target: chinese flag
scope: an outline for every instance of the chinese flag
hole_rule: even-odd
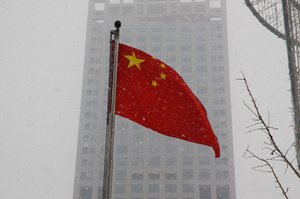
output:
[[[116,107],[116,114],[129,119],[141,125],[164,135],[181,139],[191,142],[197,143],[209,146],[214,149],[216,158],[220,156],[220,150],[218,141],[208,120],[206,110],[196,96],[195,96],[179,74],[170,67],[161,61],[142,51],[120,43],[119,47],[118,68]]]

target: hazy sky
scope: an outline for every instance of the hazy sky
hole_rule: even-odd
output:
[[[24,1],[10,0],[0,0],[0,93],[0,192],[3,199],[29,198],[34,199],[65,199],[72,198],[78,128],[83,66],[88,2],[80,0],[69,1],[65,0],[28,0]],[[243,82],[235,80],[241,77],[240,71],[244,72],[247,78],[263,114],[267,117],[269,111],[271,124],[279,128],[275,137],[283,147],[287,148],[294,140],[290,107],[289,83],[285,44],[282,40],[278,39],[263,27],[252,15],[242,0],[231,0],[227,2],[228,18],[228,29],[232,109],[237,199],[264,199],[268,198],[277,199],[282,198],[280,190],[275,188],[274,180],[270,174],[254,172],[251,167],[257,165],[257,160],[243,158],[243,153],[248,146],[259,155],[263,140],[259,133],[245,134],[247,127],[252,124],[252,116],[242,103],[244,99],[250,104]],[[283,178],[286,185],[290,187],[290,198],[296,198],[300,195],[299,182],[288,172]],[[284,174],[282,168],[279,174]]]

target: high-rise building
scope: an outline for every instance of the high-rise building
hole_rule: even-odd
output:
[[[114,153],[113,198],[120,199],[235,199],[235,185],[230,100],[229,71],[227,49],[226,0],[90,0],[86,40],[86,50],[83,81],[77,157],[74,192],[74,199],[101,199],[104,158],[104,148],[105,138],[109,48],[109,35],[115,20],[119,20],[123,23],[120,30],[121,42],[140,49],[162,60],[175,69],[184,79],[205,106],[214,130],[219,140],[221,148],[221,155],[220,159],[215,159],[213,150],[209,147],[203,146],[162,135],[135,124],[128,120],[117,116]]]

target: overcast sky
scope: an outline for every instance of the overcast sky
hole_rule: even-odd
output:
[[[36,199],[65,199],[72,198],[73,190],[76,152],[82,79],[88,2],[80,0],[69,1],[65,0],[28,0],[24,1],[10,0],[0,0],[0,94],[0,192],[3,199],[29,198]],[[242,0],[231,0],[227,2],[228,18],[228,30],[231,91],[235,163],[236,185],[237,199],[264,199],[268,198],[277,199],[283,198],[279,189],[275,189],[274,180],[270,174],[254,172],[250,167],[258,165],[256,160],[243,158],[244,152],[248,146],[259,155],[264,137],[258,133],[245,134],[247,127],[252,124],[251,115],[246,109],[242,102],[246,101],[250,104],[243,82],[236,80],[241,77],[241,70],[247,76],[249,83],[263,114],[267,117],[269,112],[271,125],[278,127],[275,137],[283,147],[288,148],[294,139],[290,106],[289,82],[285,43],[264,28],[252,15]],[[289,172],[283,176],[283,180],[290,189],[289,194],[291,199],[300,195],[299,182]],[[279,174],[284,174],[282,168]]]

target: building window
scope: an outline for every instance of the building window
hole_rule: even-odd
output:
[[[89,123],[85,123],[84,125],[84,129],[87,130],[89,130],[91,128],[91,124]]]
[[[82,154],[88,154],[88,149],[90,148],[86,147],[83,147],[82,150]]]
[[[185,193],[193,193],[194,192],[194,188],[193,184],[183,184],[182,187],[182,192]]]
[[[118,136],[116,136],[116,137],[118,141],[122,141],[123,143],[127,143],[126,142],[128,139],[128,133],[124,131],[120,131],[122,132],[119,132]]]
[[[194,176],[193,171],[192,169],[185,169],[183,170],[182,171],[182,179],[184,180],[188,180],[193,179]]]
[[[165,189],[166,193],[173,193],[177,192],[177,184],[166,184]]]
[[[140,157],[136,157],[132,159],[132,166],[144,166],[144,159]]]
[[[149,164],[147,165],[152,166],[156,166],[160,165],[160,157],[150,157],[149,162]]]
[[[120,157],[116,158],[116,165],[121,166],[126,166],[127,164],[127,158],[125,157]]]
[[[160,180],[160,174],[158,173],[150,173],[148,177],[150,181],[151,180]]]
[[[183,157],[182,160],[182,164],[185,165],[193,165],[193,157]]]
[[[225,116],[226,115],[226,111],[225,110],[221,110],[220,113],[221,116]]]
[[[94,147],[90,147],[89,149],[89,153],[92,154],[96,153],[95,152],[95,148]]]
[[[159,184],[149,184],[148,187],[148,193],[160,193],[160,188]]]
[[[90,159],[88,163],[89,168],[90,167],[94,166],[94,161],[95,163],[94,159]],[[99,164],[102,165],[104,165],[104,159],[101,159]]]
[[[199,195],[201,199],[211,199],[211,187],[208,185],[200,185],[199,190]]]
[[[216,179],[222,179],[222,171],[221,170],[217,170],[216,173]]]
[[[144,151],[144,145],[142,144],[137,143],[139,144],[135,144],[132,149],[133,153],[143,153]]]
[[[132,134],[133,135],[131,139],[136,142],[142,142],[144,139],[144,134],[139,131],[137,131]],[[135,125],[132,127],[136,130],[138,130],[141,128],[139,126]]]
[[[81,166],[87,166],[88,164],[88,159],[82,159],[81,162]]]
[[[79,199],[92,199],[92,187],[90,186],[81,186],[79,190]]]
[[[166,165],[169,166],[176,166],[177,164],[177,157],[166,157]]]
[[[87,180],[92,181],[94,180],[94,175],[93,171],[88,171],[86,177]]]
[[[126,170],[118,170],[115,172],[114,179],[117,180],[126,180],[127,172]]]
[[[223,170],[223,179],[228,179],[229,177],[229,171],[227,170]]]
[[[134,193],[143,193],[143,184],[132,184],[131,187],[131,192]]]
[[[166,173],[165,176],[166,180],[176,180],[177,178],[177,174],[175,173]]]
[[[223,152],[228,152],[228,146],[226,145],[222,145],[224,146],[221,146]]]
[[[197,69],[196,67],[197,72],[203,72],[201,73],[206,72],[207,72],[207,66],[203,64],[201,64],[197,65]]]
[[[89,63],[94,64],[95,62],[95,58],[90,58],[89,61]],[[89,85],[91,85],[90,83]]]
[[[200,169],[199,172],[199,179],[202,180],[207,180],[211,178],[210,171],[209,169]]]
[[[143,174],[139,173],[136,173],[132,174],[132,180],[143,180]]]
[[[199,86],[198,88],[197,86],[197,94],[201,95],[209,93],[208,92],[208,91],[207,87],[203,86]]]
[[[229,159],[225,157],[223,159],[222,157],[222,162],[224,165],[228,165]]]
[[[217,185],[216,192],[217,190],[217,199],[229,199],[230,197],[230,189],[229,185]]]
[[[90,140],[90,136],[88,135],[84,135],[83,138],[84,143],[85,142],[89,142]],[[86,115],[87,115],[87,114],[86,113]]]
[[[114,188],[114,193],[125,193],[126,191],[126,187],[127,189],[126,184],[116,184]]]
[[[85,172],[81,172],[80,179],[81,180],[86,180],[87,173]]]

